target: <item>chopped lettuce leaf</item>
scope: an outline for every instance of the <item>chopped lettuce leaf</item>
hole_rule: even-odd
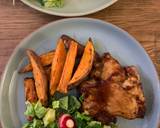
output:
[[[43,127],[43,123],[42,120],[40,120],[33,118],[35,119],[31,122],[28,122],[24,124],[22,128],[42,128]]]
[[[34,119],[33,122],[32,127],[35,128],[41,128],[43,125],[43,121],[42,120]]]
[[[64,6],[64,0],[43,0],[44,7],[51,8],[51,7],[55,7],[60,8]]]
[[[69,101],[68,112],[71,113],[75,112],[77,110],[81,107],[81,104],[75,96],[69,96]]]
[[[60,108],[60,109],[64,109],[65,110],[69,112],[67,113],[73,113],[81,107],[81,105],[77,98],[74,96],[67,96],[63,97],[58,100],[53,101],[52,103],[52,107],[55,109]]]
[[[26,123],[21,127],[24,128],[30,128],[32,124],[33,123],[28,122]]]
[[[81,113],[77,111],[77,112],[74,113],[74,117],[76,121],[76,123],[78,127],[79,128],[85,128],[87,126],[87,122],[91,121],[92,120],[91,117],[90,117],[87,115],[83,113]]]
[[[43,7],[44,5],[44,4],[43,0],[37,0]]]
[[[97,125],[95,124],[102,125],[102,123],[98,121],[92,121],[88,124],[93,125]]]
[[[76,119],[77,128],[85,128],[87,125],[88,124],[84,121],[79,119]]]
[[[60,101],[53,101],[52,103],[52,107],[55,109],[60,108]]]
[[[46,127],[49,128],[58,128],[58,126],[56,122],[54,122],[50,124]]]
[[[92,119],[93,118],[89,116],[84,113],[76,112],[75,111],[74,117],[76,121],[78,128],[103,128],[104,127],[101,122],[97,121],[95,121]]]
[[[91,117],[83,113],[81,113],[77,111],[75,114],[75,118],[78,119],[85,121],[91,121],[92,120]]]
[[[45,127],[49,124],[54,122],[56,118],[56,114],[54,109],[49,108],[46,114],[43,119],[44,125]]]
[[[24,111],[24,115],[34,117],[35,116],[34,105],[32,104],[28,101],[25,102],[27,103],[25,103],[27,107],[25,113]]]
[[[67,96],[64,97],[59,99],[60,104],[60,108],[67,110],[68,110],[69,106],[68,107],[69,97]]]
[[[103,128],[102,123],[98,121],[90,121],[92,122],[88,122],[88,126],[85,128]]]
[[[56,109],[56,116],[57,120],[62,114],[68,114],[68,111],[60,108],[58,109]]]
[[[66,97],[61,98],[58,100],[53,101],[52,103],[52,107],[55,109],[62,108],[60,109],[68,110],[68,96],[64,96]]]
[[[35,105],[34,108],[35,114],[39,119],[43,118],[47,111],[47,108],[43,107],[41,103],[40,102],[39,100]]]
[[[79,101],[82,103],[84,99],[84,96],[82,94],[79,98]]]

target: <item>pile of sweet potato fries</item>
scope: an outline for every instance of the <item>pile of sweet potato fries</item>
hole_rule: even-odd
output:
[[[82,45],[73,39],[66,35],[62,35],[58,40],[57,44],[56,49],[38,56],[33,50],[28,49],[26,52],[30,63],[24,67],[20,69],[20,73],[32,72],[33,74],[33,78],[25,78],[24,82],[26,99],[27,100],[31,102],[36,102],[38,99],[44,105],[48,105],[48,95],[53,96],[56,91],[63,93],[67,93],[69,89],[70,88],[77,85],[83,80],[84,80],[91,70],[94,59],[95,53],[94,47],[91,39],[89,38],[85,46]]]

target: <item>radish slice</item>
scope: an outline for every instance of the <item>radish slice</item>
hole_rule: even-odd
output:
[[[71,115],[67,114],[63,114],[59,119],[59,128],[76,128],[75,122]]]
[[[73,128],[74,126],[74,121],[72,119],[68,119],[66,122],[66,126],[69,128]]]

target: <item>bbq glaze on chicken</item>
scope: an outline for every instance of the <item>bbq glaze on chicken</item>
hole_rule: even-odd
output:
[[[90,80],[87,81],[81,84],[81,92],[83,93],[84,97],[83,107],[84,111],[86,111],[92,116],[98,120],[103,122],[107,124],[111,122],[115,122],[117,116],[120,116],[127,119],[143,118],[145,113],[145,100],[141,85],[140,78],[140,77],[137,70],[135,66],[125,67],[123,68],[117,60],[112,57],[109,53],[105,53],[101,61],[97,62],[98,67],[94,66],[90,76],[91,76]]]
[[[120,82],[125,80],[125,70],[121,66],[117,60],[112,57],[109,53],[104,53],[103,57],[101,59],[100,57],[97,59],[96,60],[94,64],[93,63],[93,68],[91,72],[91,78],[103,80],[110,80]]]

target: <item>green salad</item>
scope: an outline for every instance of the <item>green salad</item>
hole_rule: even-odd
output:
[[[60,8],[64,6],[64,0],[36,0],[43,6],[49,8],[55,7]]]
[[[72,95],[61,95],[61,96],[57,98],[57,96],[51,98],[50,102],[48,107],[44,107],[39,101],[36,103],[31,103],[27,101],[26,100],[26,105],[27,107],[25,113],[24,113],[27,118],[28,122],[24,124],[23,128],[68,128],[64,125],[66,125],[76,128],[116,128],[118,127],[114,124],[110,124],[110,126],[104,125],[100,122],[93,119],[91,116],[87,115],[87,113],[81,111],[81,104],[83,100],[83,96],[81,96],[78,98]]]

